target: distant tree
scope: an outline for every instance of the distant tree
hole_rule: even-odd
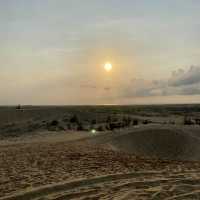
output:
[[[195,121],[196,124],[199,125],[200,125],[200,119],[198,118],[196,118]]]
[[[105,130],[104,129],[103,126],[98,126],[97,131],[101,132]]]
[[[134,119],[133,122],[134,127],[135,126],[138,125],[138,119]]]
[[[191,118],[186,116],[184,118],[184,125],[193,125],[194,124]]]
[[[144,120],[142,123],[146,125],[147,124],[150,122],[148,120]]]
[[[106,120],[106,123],[111,123],[112,121],[111,116],[108,116]]]
[[[109,123],[109,128],[110,130],[119,129],[123,127],[123,123],[119,122],[111,122],[113,123]]]
[[[69,130],[71,130],[72,129],[71,124],[67,124],[68,131]]]
[[[115,124],[114,123],[110,123],[109,126],[109,130],[111,130],[111,131],[115,129]]]
[[[60,123],[56,120],[52,120],[54,121],[51,121],[50,125],[53,126],[58,126],[59,124]]]
[[[76,115],[74,115],[70,118],[70,122],[73,123],[77,123],[78,124],[79,123],[79,119],[78,118]]]
[[[153,122],[147,119],[142,122],[142,123],[146,125],[147,124],[151,123]]]
[[[130,126],[131,125],[131,121],[132,121],[131,117],[128,117],[127,120],[127,126]]]
[[[123,119],[122,120],[124,125],[126,126],[130,126],[131,125],[131,121],[132,121],[131,117],[123,117]]]
[[[128,118],[124,117],[122,119],[124,126],[127,126],[127,119]]]
[[[97,123],[96,119],[94,119],[91,121],[91,125],[95,125]]]
[[[110,125],[108,124],[105,126],[106,130],[111,130],[110,127]]]
[[[59,130],[63,131],[67,130],[62,126],[57,127],[59,128]]]
[[[77,130],[78,131],[83,131],[84,129],[82,123],[78,123]]]
[[[46,124],[48,130],[50,131],[54,131],[58,129],[59,129],[59,122],[56,120],[52,120],[52,121]]]

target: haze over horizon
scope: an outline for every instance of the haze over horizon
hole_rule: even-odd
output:
[[[102,1],[96,0],[59,0],[55,1],[51,0],[40,1],[36,0],[8,0],[0,2],[0,92],[0,105],[19,104],[59,105],[90,104],[143,104],[166,103],[200,103],[200,22],[199,1],[186,1],[176,0],[162,1],[154,0],[150,1],[144,0],[140,1],[128,0],[123,1],[117,0]],[[108,62],[112,64],[112,69],[109,73],[103,66]]]

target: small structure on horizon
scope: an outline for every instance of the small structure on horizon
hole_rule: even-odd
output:
[[[22,106],[20,104],[16,106],[16,110],[21,110],[22,108]]]

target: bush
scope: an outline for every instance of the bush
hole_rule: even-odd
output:
[[[58,126],[59,122],[57,120],[53,120],[50,124],[52,126]]]
[[[104,129],[103,126],[99,126],[97,129],[97,131],[101,132],[105,130]]]
[[[110,130],[118,129],[122,128],[122,123],[120,122],[116,122],[114,123],[110,123],[109,126]]]
[[[147,119],[142,122],[142,123],[146,125],[147,124],[151,123],[153,122]]]
[[[105,130],[110,130],[110,127],[108,123],[105,128],[107,129]]]
[[[148,120],[144,120],[142,123],[146,125],[147,124],[150,122]]]
[[[200,119],[196,118],[195,121],[196,124],[199,125],[200,125]]]
[[[184,120],[184,125],[193,125],[194,124],[191,118],[187,117],[185,117]]]
[[[65,131],[66,130],[63,126],[59,126],[58,129],[61,131]]]
[[[112,121],[110,116],[108,116],[106,120],[106,123],[111,123],[111,121]]]
[[[92,125],[95,125],[97,123],[96,119],[93,119],[91,122]]]
[[[130,117],[123,117],[122,121],[123,121],[124,126],[130,126],[131,125],[131,121],[132,121]]]
[[[67,124],[68,131],[69,130],[71,130],[72,129],[71,124]]]
[[[79,120],[77,116],[75,115],[73,115],[70,120],[71,123],[77,123],[78,125],[79,121]]]
[[[134,127],[135,126],[138,125],[138,119],[134,119],[133,122]]]
[[[77,130],[78,131],[83,131],[84,129],[82,123],[78,123]]]

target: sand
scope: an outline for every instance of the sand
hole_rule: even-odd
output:
[[[125,137],[129,133],[122,134],[121,132],[95,136],[86,135],[84,137],[79,133],[74,133],[76,137],[71,137],[72,133],[64,133],[58,136],[54,135],[50,135],[41,141],[42,136],[19,141],[1,142],[0,147],[0,199],[17,199],[22,200],[35,199],[54,199],[58,200],[63,199],[155,199],[200,199],[200,190],[200,163],[192,161],[168,161],[157,159],[144,159],[133,154],[125,153],[122,151],[111,149],[108,144],[103,145],[101,142],[97,145],[96,141],[100,141],[102,137],[106,140],[113,138],[113,144],[117,137]],[[136,128],[136,132],[141,131]]]
[[[113,199],[117,200],[150,199],[200,199],[200,126],[184,126],[180,124],[171,125],[162,123],[171,118],[161,118],[161,124],[159,124],[159,116],[156,117],[156,123],[148,125],[142,125],[106,132],[99,132],[92,134],[88,131],[63,130],[61,129],[48,130],[47,124],[52,120],[57,119],[64,128],[66,115],[72,115],[66,110],[54,108],[46,108],[23,111],[14,111],[10,108],[0,109],[0,134],[1,138],[0,143],[0,200],[68,200],[72,199],[79,200]],[[85,120],[96,113],[86,112]],[[83,118],[85,113],[80,113]]]
[[[193,134],[193,128],[187,130],[183,127],[172,127],[168,126],[150,126],[136,130],[124,132],[121,134],[117,134],[109,139],[105,142],[105,136],[102,143],[106,143],[111,146],[116,150],[118,150],[129,153],[135,154],[140,156],[147,157],[162,159],[175,160],[187,160],[185,161],[191,160],[195,161],[200,160],[200,137]],[[97,140],[100,144],[101,139]]]

